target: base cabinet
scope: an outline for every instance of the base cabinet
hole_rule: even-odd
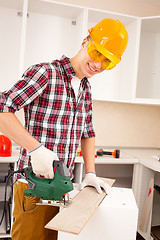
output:
[[[140,164],[138,164],[135,171],[136,179],[134,179],[135,183],[133,190],[135,194],[135,197],[139,211],[138,222],[138,231],[141,236],[146,240],[159,239],[160,233],[160,180],[160,173],[153,170]],[[153,190],[151,193],[150,184],[152,179],[154,184]],[[145,227],[142,230],[142,223],[143,221]]]
[[[133,191],[134,196],[135,204],[137,204],[138,209],[137,228],[138,232],[142,235],[144,239],[148,240],[152,240],[151,232],[155,230],[159,226],[160,222],[159,213],[160,212],[159,197],[158,192],[154,193],[153,199],[151,199],[151,204],[153,205],[153,209],[151,208],[148,222],[147,231],[143,233],[140,229],[140,226],[142,219],[144,207],[149,189],[150,180],[153,178],[156,185],[160,186],[160,174],[151,169],[146,167],[138,162],[138,158],[133,161],[133,158],[127,160],[127,163],[122,163],[123,159],[121,160],[121,164],[117,164],[113,159],[113,164],[111,161],[107,164],[105,160],[100,162],[96,160],[96,170],[97,176],[110,178],[117,179],[112,189],[116,189],[123,188],[123,192],[129,191]],[[12,161],[7,161],[5,158],[5,163],[0,161],[0,194],[1,198],[0,211],[1,215],[2,215],[4,196],[4,191],[5,177],[12,168],[12,171],[15,167],[15,163],[17,159],[18,155],[18,150]],[[74,176],[73,182],[77,183],[81,183],[85,174],[85,170],[84,165],[82,158],[77,158],[75,165]],[[0,228],[0,238],[6,238],[11,236],[8,230],[10,228],[10,224],[5,224],[11,222],[13,217],[7,217],[3,223]],[[11,186],[9,186],[7,194],[7,200],[11,199],[10,203],[12,203],[12,197]],[[12,206],[11,204],[8,212],[6,213],[10,216],[8,213],[12,211]],[[65,236],[61,232],[59,236]],[[121,209],[122,212],[125,209]],[[135,240],[132,237],[131,240]],[[63,237],[59,240],[64,239]],[[65,239],[67,240],[67,236]]]
[[[131,189],[123,188],[113,187],[111,195],[106,196],[91,218],[89,220],[82,230],[79,235],[75,235],[70,233],[58,232],[58,240],[82,240],[86,239],[89,240],[106,239],[113,240],[117,239],[130,240],[136,240],[137,225],[138,215],[138,209],[134,197],[133,193]]]
[[[12,207],[13,199],[12,201],[13,196],[12,195],[13,183],[12,176],[8,182],[7,179],[7,178],[9,175],[14,169],[14,163],[0,163],[0,223],[1,221],[0,230],[0,238],[5,238],[10,237],[10,234],[12,222]],[[5,200],[5,196],[6,194],[6,198]]]

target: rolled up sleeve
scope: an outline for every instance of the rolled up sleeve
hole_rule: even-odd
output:
[[[0,112],[10,112],[14,113],[14,112],[19,110],[25,106],[29,104],[36,98],[40,95],[42,94],[48,83],[47,72],[46,68],[40,64],[32,66],[23,74],[23,75],[21,79],[9,90],[1,93],[0,98]]]
[[[83,131],[82,138],[88,138],[95,137],[95,132],[93,124],[92,115],[92,104],[90,101],[89,110],[89,111],[86,118],[84,127]]]

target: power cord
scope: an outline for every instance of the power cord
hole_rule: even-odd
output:
[[[7,199],[6,201],[7,197],[7,189],[8,183],[10,179],[12,176],[13,175],[17,173],[19,173],[23,174],[25,172],[26,168],[22,168],[24,169],[20,169],[16,171],[11,172],[7,177],[6,180],[5,187],[4,202],[3,211],[2,216],[0,222],[0,226],[2,224],[5,214],[5,213],[7,209]]]

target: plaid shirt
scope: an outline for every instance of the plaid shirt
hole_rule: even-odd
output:
[[[78,147],[80,139],[83,138],[94,137],[95,135],[92,122],[92,110],[91,87],[86,77],[81,80],[77,102],[75,96],[74,91],[71,85],[71,81],[75,73],[69,59],[63,56],[60,61],[56,60],[50,63],[43,63],[32,66],[26,71],[24,73],[22,77],[10,90],[3,92],[0,101],[0,112],[11,112],[13,113],[21,108],[24,108],[25,120],[25,127],[30,134],[47,148],[57,153],[59,160],[63,160],[66,164],[70,172],[71,178],[74,167],[74,160],[76,156],[76,151]],[[30,158],[27,152],[24,148],[21,148],[17,167],[22,168],[30,162]]]

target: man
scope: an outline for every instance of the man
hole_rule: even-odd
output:
[[[97,74],[113,68],[121,59],[121,57],[126,48],[128,40],[128,35],[126,29],[120,21],[111,19],[104,19],[94,27],[89,30],[89,36],[83,40],[80,51],[74,57],[70,58],[63,56],[60,61],[56,60],[51,63],[43,63],[32,66],[25,72],[20,80],[9,90],[3,93],[0,106],[0,130],[7,136],[19,145],[22,146],[18,163],[19,170],[31,163],[34,173],[42,175],[46,178],[54,178],[52,167],[53,160],[63,160],[66,164],[69,170],[71,178],[73,177],[74,161],[79,144],[81,141],[81,148],[84,161],[86,174],[81,186],[81,189],[88,185],[93,186],[97,189],[98,193],[102,192],[102,187],[108,194],[110,191],[110,187],[96,176],[95,169],[95,135],[92,122],[92,102],[90,85],[88,79]],[[12,240],[31,239],[38,240],[57,239],[57,232],[44,229],[44,225],[57,213],[57,208],[43,207],[35,207],[35,203],[40,200],[24,196],[24,189],[29,187],[26,183],[18,182],[14,187],[14,200],[15,206],[13,215],[15,219],[12,230]],[[21,108],[24,108],[25,118],[25,129],[21,124],[13,113]]]

